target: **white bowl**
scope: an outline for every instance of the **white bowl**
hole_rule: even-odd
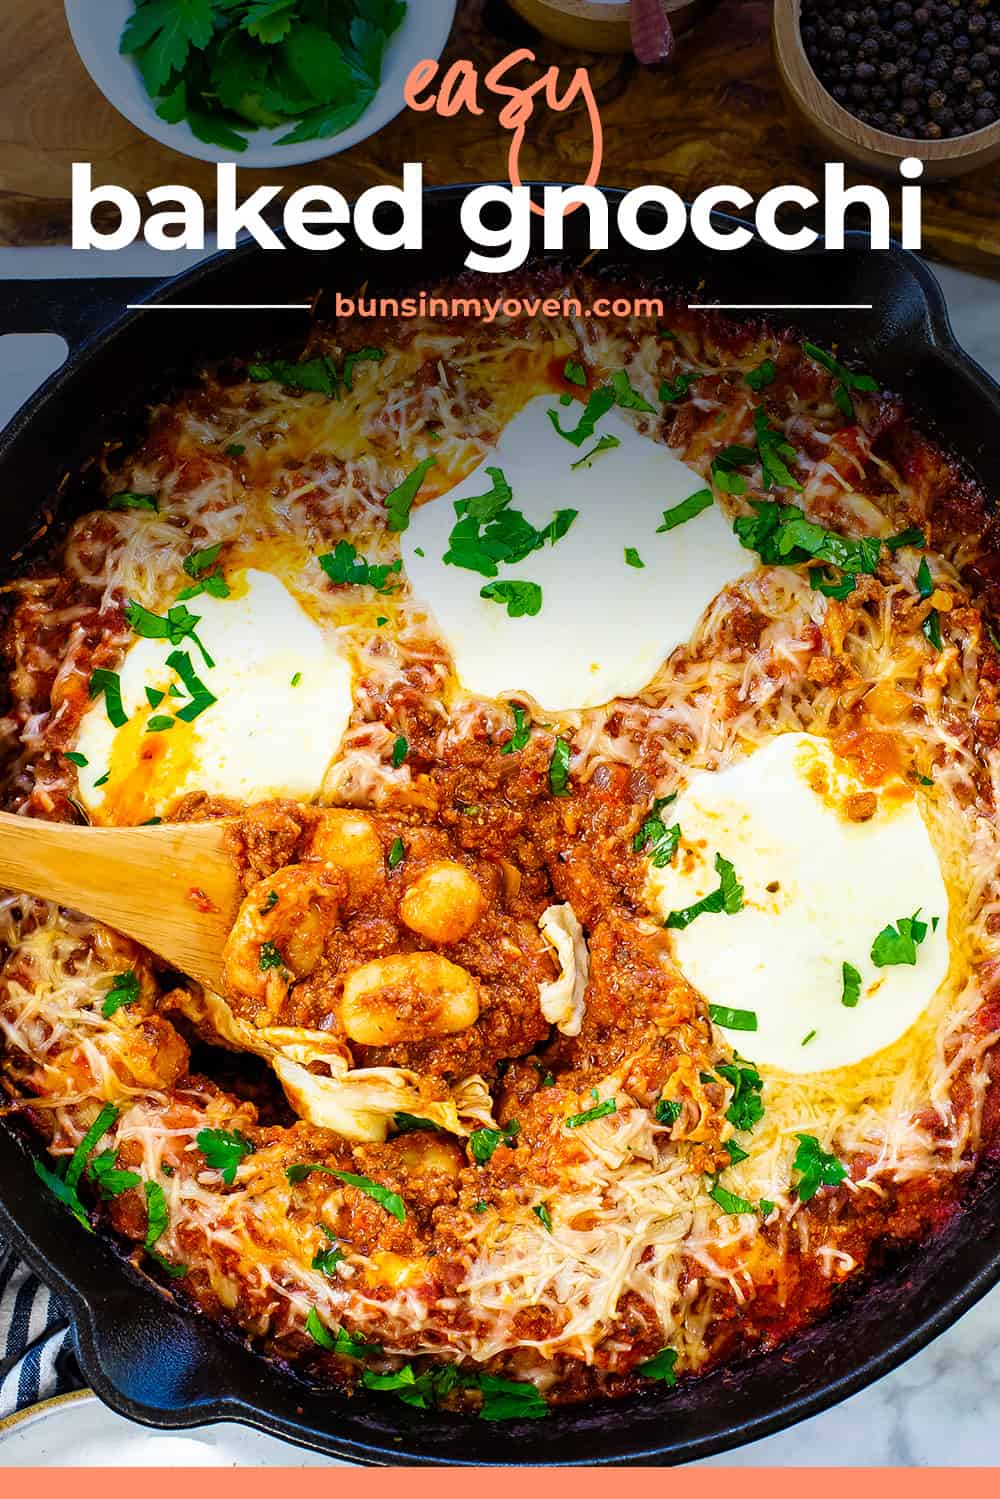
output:
[[[246,168],[290,167],[336,155],[373,135],[404,110],[404,86],[411,69],[422,59],[441,57],[454,20],[457,0],[409,0],[407,16],[387,47],[381,88],[365,114],[350,128],[331,138],[285,146],[276,145],[279,138],[290,130],[290,124],[276,130],[247,130],[250,144],[245,152],[232,152],[197,140],[187,123],[169,124],[156,115],[156,103],[148,95],[134,60],[119,53],[120,36],[134,8],[131,0],[65,0],[65,9],[74,44],[94,83],[119,112],[146,135],[188,156],[211,163],[234,162]]]

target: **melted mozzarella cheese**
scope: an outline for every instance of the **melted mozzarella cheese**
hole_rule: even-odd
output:
[[[726,1029],[726,1036],[747,1059],[797,1074],[851,1066],[879,1052],[902,1036],[924,1011],[945,979],[949,968],[948,897],[937,857],[915,800],[884,790],[877,795],[874,813],[863,822],[850,819],[871,809],[871,794],[820,738],[791,732],[777,738],[732,769],[696,775],[669,813],[681,829],[680,847],[671,867],[650,873],[649,898],[664,918],[695,903],[719,887],[716,853],[730,861],[744,890],[744,908],[735,914],[703,914],[672,934],[678,966],[711,1004],[753,1012],[756,1031]],[[913,965],[876,966],[870,953],[878,933],[919,911],[928,928]],[[845,961],[861,974],[860,997],[854,1008],[843,1003]]]
[[[104,699],[98,699],[83,717],[75,749],[88,760],[78,777],[83,801],[98,821],[133,824],[166,811],[180,795],[197,790],[248,802],[272,796],[310,797],[316,794],[349,721],[352,708],[351,671],[334,646],[278,579],[267,573],[253,570],[228,575],[232,596],[223,600],[202,594],[187,605],[200,619],[196,633],[214,664],[209,668],[198,646],[189,638],[181,642],[198,676],[217,701],[188,723],[175,715],[191,700],[166,658],[177,648],[163,640],[138,638],[120,667],[120,686],[127,723],[117,730],[110,722]],[[167,717],[174,721],[166,731],[149,731],[150,720]],[[147,689],[164,697],[155,707],[148,699]]]
[[[689,639],[699,617],[726,583],[748,571],[748,557],[715,504],[692,519],[658,535],[664,513],[704,487],[703,480],[662,445],[642,436],[614,410],[600,420],[594,437],[578,449],[556,433],[547,413],[556,410],[564,430],[574,429],[583,410],[578,404],[563,409],[553,396],[532,399],[503,432],[497,447],[467,479],[443,496],[415,510],[402,544],[406,569],[415,594],[431,606],[466,690],[490,698],[525,692],[550,711],[587,708],[642,691],[674,647]],[[501,468],[514,494],[509,508],[520,511],[540,531],[561,508],[580,512],[565,536],[512,565],[500,564],[499,580],[533,581],[542,588],[541,612],[513,619],[502,604],[480,598],[485,576],[442,562],[456,521],[455,503],[491,491],[490,468]],[[577,467],[605,436],[620,444]],[[644,566],[628,565],[625,552],[633,547]]]

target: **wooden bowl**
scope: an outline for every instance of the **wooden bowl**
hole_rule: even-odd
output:
[[[905,138],[868,126],[844,109],[822,85],[809,62],[800,33],[801,0],[775,0],[773,15],[773,39],[776,62],[786,95],[795,110],[823,145],[832,161],[849,159],[867,171],[898,176],[899,162],[911,156],[924,162],[924,181],[938,180],[970,172],[1000,159],[1000,122],[957,139],[927,141]]]
[[[629,0],[507,0],[512,9],[545,36],[575,50],[611,53],[628,52],[631,48]],[[679,34],[690,27],[699,16],[711,8],[718,0],[662,0],[675,32]]]

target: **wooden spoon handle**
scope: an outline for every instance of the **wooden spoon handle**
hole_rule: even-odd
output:
[[[221,979],[221,953],[240,901],[235,869],[224,847],[225,824],[221,822],[120,829],[104,829],[45,822],[0,813],[0,885],[80,911],[135,939],[185,973],[217,989]]]
[[[671,60],[674,49],[674,37],[671,23],[661,0],[632,0],[630,14],[632,43],[635,56],[642,65],[655,66]]]

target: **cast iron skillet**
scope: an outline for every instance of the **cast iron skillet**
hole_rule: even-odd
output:
[[[312,1448],[362,1463],[511,1464],[674,1463],[707,1456],[779,1430],[857,1391],[926,1345],[1000,1280],[1000,1184],[981,1180],[975,1200],[932,1244],[885,1268],[866,1291],[846,1297],[827,1321],[776,1352],[681,1385],[603,1407],[571,1409],[513,1427],[408,1408],[394,1400],[313,1392],[198,1317],[174,1308],[97,1237],[88,1237],[38,1185],[26,1150],[12,1132],[0,1128],[0,1230],[71,1307],[84,1375],[104,1401],[127,1416],[163,1429],[233,1419]],[[133,283],[0,284],[0,331],[62,332],[72,347],[69,361],[0,437],[0,496],[6,564],[34,533],[41,503],[106,439],[139,430],[147,404],[209,358],[303,343],[306,314],[144,313],[114,316],[137,292]],[[903,252],[871,253],[856,235],[843,253],[782,255],[758,243],[734,254],[714,253],[689,240],[655,260],[618,243],[596,263],[622,267],[635,282],[651,272],[699,290],[699,301],[874,303],[874,313],[801,313],[795,320],[815,341],[852,348],[968,466],[990,496],[1000,494],[1000,388],[956,347],[938,285],[917,259]],[[364,281],[389,293],[459,271],[465,253],[457,219],[460,187],[427,194],[425,250],[385,257],[346,247],[328,256],[247,248],[216,259],[152,293],[155,302],[244,303],[306,301],[321,287],[351,291]],[[582,253],[582,215],[568,221],[567,248]],[[68,486],[63,504],[88,503]]]

